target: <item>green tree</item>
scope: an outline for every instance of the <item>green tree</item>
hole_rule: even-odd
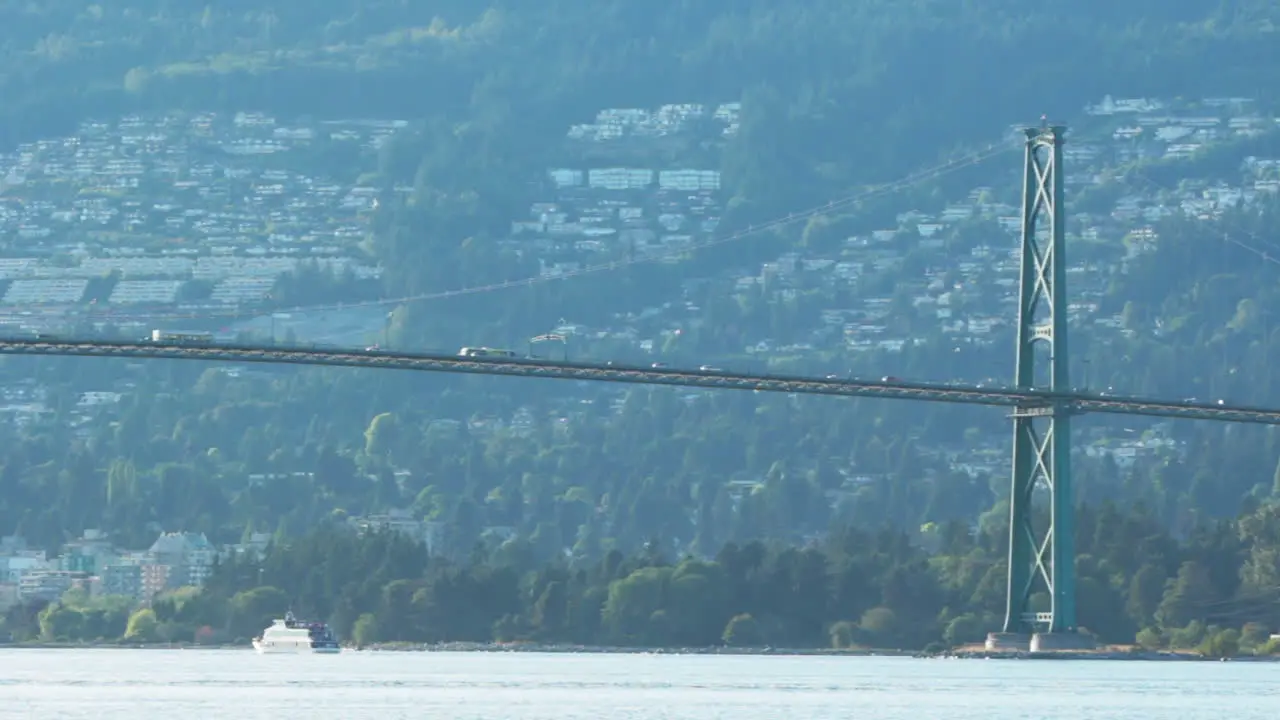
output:
[[[612,641],[621,644],[649,644],[652,638],[650,632],[650,620],[655,613],[664,609],[667,591],[673,571],[670,567],[646,567],[635,571],[623,579],[614,581],[609,585],[607,598],[602,613],[602,622]]]
[[[730,647],[758,647],[764,644],[762,631],[758,623],[752,615],[745,613],[733,616],[725,627],[722,636],[723,643]]]
[[[946,644],[953,647],[980,642],[985,638],[986,628],[982,619],[975,614],[968,613],[956,617],[949,622],[944,630],[943,637]]]
[[[1128,588],[1128,598],[1126,604],[1126,612],[1133,621],[1141,627],[1151,624],[1164,593],[1165,575],[1158,567],[1148,563],[1143,565],[1133,576]]]
[[[381,413],[373,418],[365,433],[365,445],[364,452],[370,458],[388,460],[399,438],[399,424],[394,413]]]
[[[39,615],[40,634],[42,639],[53,641],[73,641],[81,639],[84,625],[84,615],[78,610],[56,601],[47,606]]]
[[[564,583],[559,581],[548,582],[534,605],[532,620],[534,628],[541,634],[549,638],[554,638],[562,634],[567,617],[568,592]]]
[[[1163,628],[1181,628],[1196,620],[1202,619],[1217,597],[1207,568],[1199,562],[1187,561],[1181,565],[1176,579],[1170,581],[1163,598],[1155,614],[1156,619]]]
[[[1138,632],[1135,639],[1137,645],[1142,648],[1148,650],[1158,650],[1164,647],[1165,640],[1158,629],[1151,627],[1147,627]]]
[[[379,631],[377,618],[371,613],[364,613],[357,618],[352,631],[352,640],[357,647],[367,647],[379,641]]]
[[[1208,657],[1219,658],[1225,658],[1234,657],[1239,654],[1240,646],[1240,632],[1234,629],[1228,628],[1209,634],[1198,648],[1200,653]]]
[[[107,475],[107,503],[111,505],[122,502],[128,502],[136,496],[138,485],[137,471],[132,461],[117,459],[111,465]]]
[[[227,609],[227,626],[229,635],[238,638],[256,637],[277,618],[282,617],[290,604],[288,596],[279,588],[265,586],[239,592],[229,599]]]
[[[864,613],[858,625],[859,634],[864,644],[878,648],[892,648],[897,640],[898,626],[898,617],[894,611],[886,607],[876,607],[868,610]]]
[[[154,611],[149,608],[143,608],[134,612],[129,618],[124,636],[125,641],[143,643],[154,642],[159,639],[158,632],[159,625]]]

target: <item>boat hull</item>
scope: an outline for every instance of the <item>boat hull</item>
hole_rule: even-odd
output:
[[[254,650],[259,654],[337,654],[341,652],[341,648],[328,646],[314,647],[307,643],[292,643],[270,642],[254,639],[253,644]]]

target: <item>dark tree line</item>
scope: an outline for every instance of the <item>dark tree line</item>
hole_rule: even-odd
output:
[[[288,608],[303,615],[327,620],[344,640],[353,644],[525,642],[642,647],[937,648],[975,643],[1000,626],[1004,606],[1003,519],[989,516],[975,533],[957,521],[927,528],[925,548],[899,531],[838,530],[822,541],[800,546],[755,541],[725,544],[711,557],[677,556],[656,539],[633,555],[611,550],[598,560],[539,562],[529,540],[479,544],[465,563],[430,555],[422,544],[395,534],[357,535],[333,523],[271,547],[261,560],[242,557],[221,562],[203,590],[180,589],[133,613],[110,597],[91,600],[76,592],[46,607],[18,606],[9,612],[2,627],[18,639],[154,642],[245,642]],[[1200,525],[1182,542],[1169,535],[1158,520],[1141,508],[1126,512],[1106,504],[1079,512],[1079,614],[1082,625],[1102,642],[1190,650],[1221,656],[1280,650],[1267,634],[1279,623],[1280,578],[1274,559],[1280,551],[1280,506],[1270,505],[1234,520]],[[1042,607],[1049,599],[1039,593],[1032,604]]]

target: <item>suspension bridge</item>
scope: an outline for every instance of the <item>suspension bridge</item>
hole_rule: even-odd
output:
[[[1010,408],[1013,432],[1006,614],[1002,631],[989,635],[987,649],[1045,651],[1091,648],[1092,640],[1078,630],[1076,614],[1075,539],[1070,460],[1070,417],[1088,412],[1273,425],[1280,425],[1280,410],[1224,403],[1179,402],[1071,390],[1068,368],[1064,182],[1061,168],[1066,127],[1043,125],[1025,130],[1023,197],[1020,240],[1020,279],[1014,384],[1010,387],[845,378],[772,375],[501,357],[467,357],[451,355],[291,346],[37,338],[0,338],[0,355],[170,359],[327,366],[541,378],[970,404]],[[1048,512],[1033,509],[1037,489],[1047,490]],[[1048,596],[1048,609],[1035,611],[1032,601],[1040,592]]]
[[[71,356],[102,358],[173,359],[225,362],[304,365],[605,382],[844,397],[908,400],[1017,408],[1050,408],[1056,403],[1065,403],[1078,412],[1084,412],[1271,425],[1280,425],[1280,410],[1213,403],[1168,401],[1094,393],[996,387],[962,384],[744,373],[521,358],[480,357],[373,350],[320,349],[306,346],[208,345],[100,340],[0,338],[0,355]]]

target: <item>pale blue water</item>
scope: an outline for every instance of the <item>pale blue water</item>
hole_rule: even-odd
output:
[[[459,653],[345,653],[335,656],[260,656],[248,651],[75,650],[0,650],[0,718],[278,720],[295,719],[390,720],[402,718],[442,720],[882,720],[1067,720],[1270,720],[1280,713],[1280,663],[1076,662],[807,657],[586,655]]]

